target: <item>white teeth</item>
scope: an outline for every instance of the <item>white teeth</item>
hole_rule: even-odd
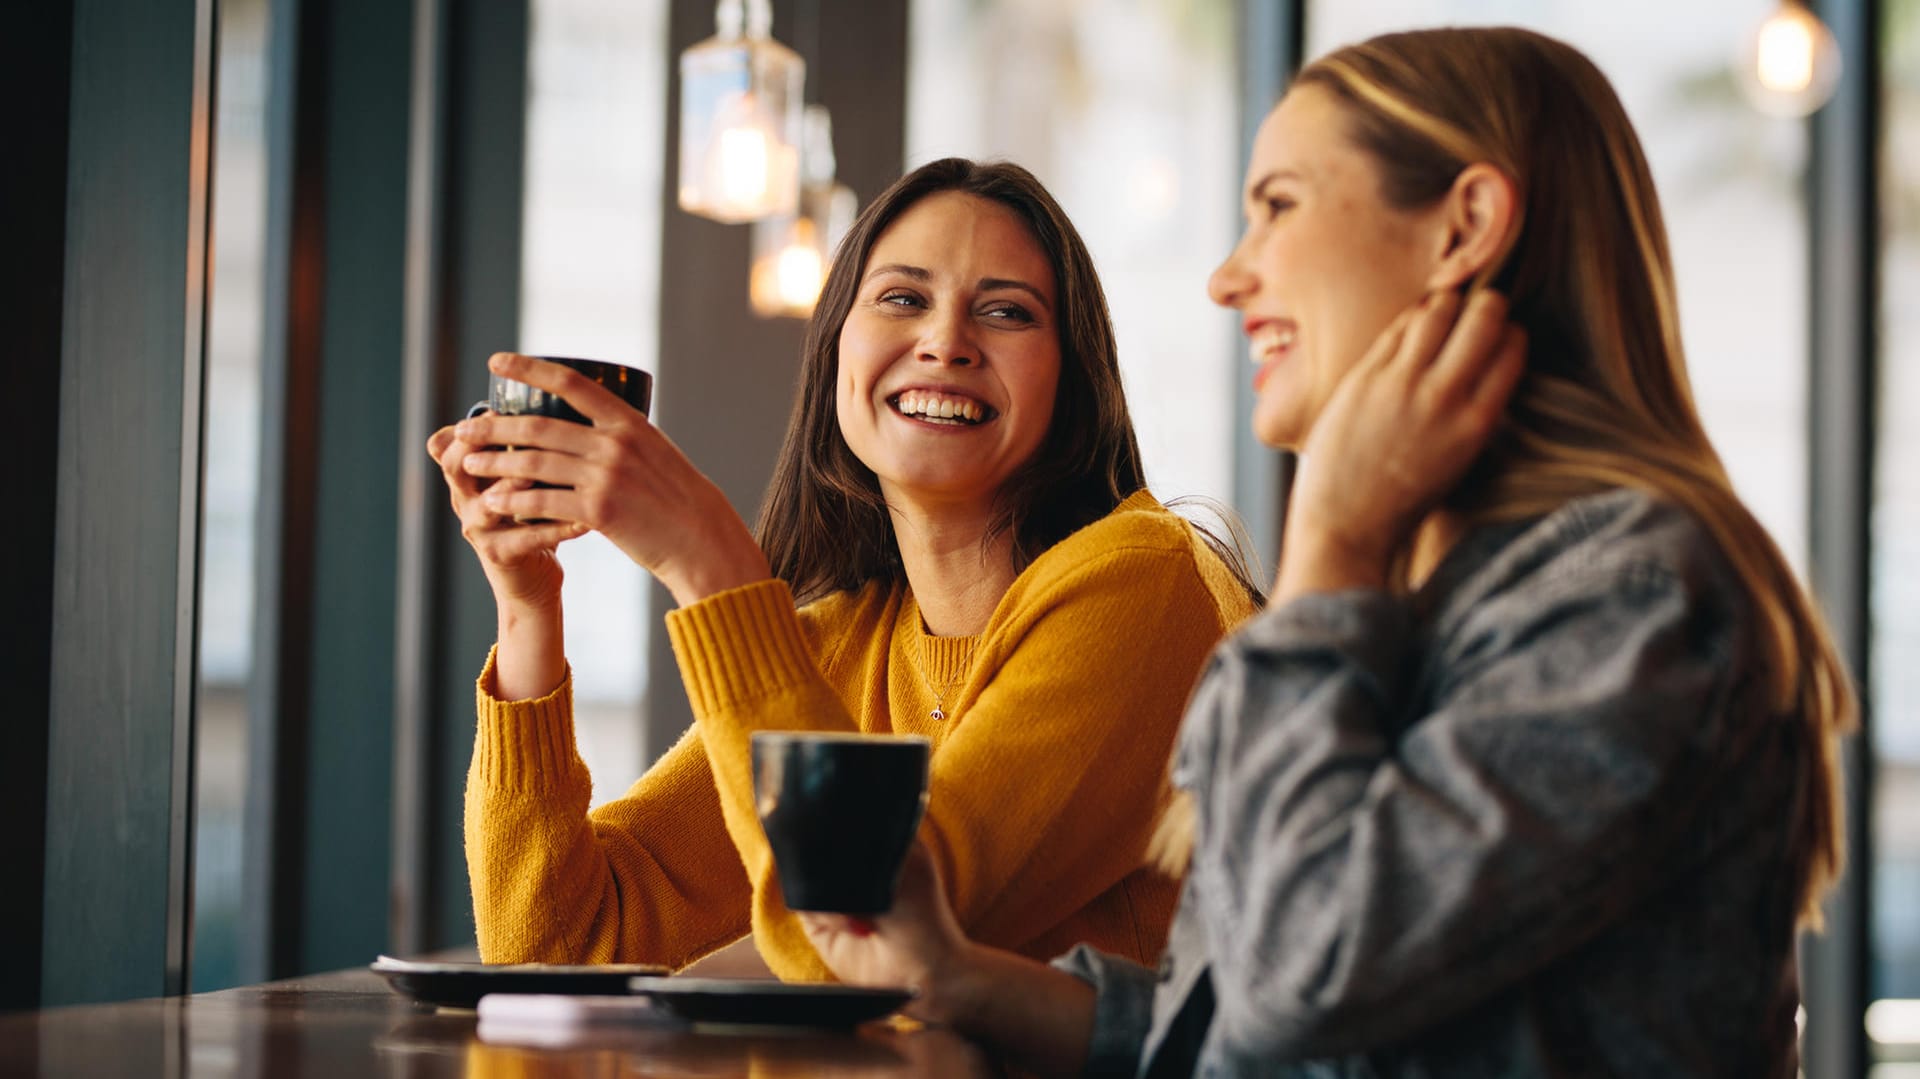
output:
[[[903,414],[933,420],[974,423],[980,422],[985,414],[984,405],[970,399],[956,396],[948,396],[926,391],[905,391],[895,399],[895,408]]]
[[[1295,342],[1297,335],[1297,328],[1291,325],[1270,324],[1261,328],[1250,337],[1250,357],[1255,364],[1263,363],[1270,359],[1272,353],[1290,348]]]

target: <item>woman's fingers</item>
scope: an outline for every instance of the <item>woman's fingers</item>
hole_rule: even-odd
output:
[[[463,493],[455,492],[454,507],[461,522],[463,534],[471,541],[484,532],[512,526],[513,522],[509,516],[495,510],[487,500],[487,491]],[[504,490],[518,481],[502,481],[494,485]]]
[[[567,420],[535,415],[504,415],[488,413],[459,422],[453,429],[458,439],[476,447],[532,447],[579,455],[591,454],[598,439],[605,438],[593,429]]]
[[[1394,359],[1415,378],[1416,373],[1430,367],[1448,341],[1461,313],[1462,303],[1460,296],[1451,290],[1442,290],[1427,295],[1411,313]]]
[[[549,520],[564,521],[590,528],[593,524],[588,514],[582,512],[580,496],[570,488],[528,486],[525,480],[505,481],[489,489],[477,500],[486,511],[508,520]]]
[[[515,525],[510,522],[506,526],[491,529],[468,538],[478,554],[488,564],[513,570],[543,555],[548,555],[560,544],[583,534],[586,530],[570,522],[556,522],[534,525]]]
[[[869,918],[836,914],[812,912],[796,912],[796,916],[805,931],[816,938],[830,938],[838,934],[847,934],[857,937],[869,937],[875,932],[875,925]]]
[[[584,469],[581,458],[569,454],[530,449],[502,450],[469,451],[461,461],[461,468],[471,476],[514,479],[572,487],[581,481]]]
[[[437,432],[429,441],[430,451],[439,443],[435,459],[439,465],[449,489],[449,495],[457,513],[463,513],[463,504],[474,499],[494,480],[477,477],[466,470],[464,462],[475,447],[455,437],[440,438],[441,433]]]
[[[523,481],[503,480],[476,497],[466,499],[456,506],[465,538],[490,560],[508,564],[541,547],[549,547],[586,530],[579,522],[553,513],[534,513],[511,500],[517,496],[543,493],[527,490]],[[541,524],[519,524],[515,519],[542,520]]]
[[[615,394],[576,371],[562,365],[515,353],[495,353],[489,359],[489,369],[494,373],[557,395],[598,427],[628,422],[641,415]]]
[[[1376,369],[1391,361],[1398,353],[1408,328],[1419,309],[1410,308],[1399,313],[1376,338],[1355,369]]]
[[[1503,413],[1526,370],[1527,336],[1524,328],[1509,324],[1485,371],[1469,390],[1467,406],[1490,425]]]
[[[1444,390],[1467,391],[1491,365],[1500,353],[1508,327],[1508,305],[1504,296],[1490,289],[1476,290],[1464,306],[1433,363],[1433,372]]]

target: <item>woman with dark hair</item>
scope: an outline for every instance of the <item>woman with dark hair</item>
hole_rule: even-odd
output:
[[[466,802],[467,849],[481,953],[487,961],[654,962],[678,968],[749,935],[772,972],[792,981],[831,977],[782,899],[754,807],[748,739],[759,729],[923,734],[933,742],[930,799],[921,832],[961,923],[980,940],[1039,957],[1084,941],[1146,962],[1161,948],[1177,884],[1142,863],[1165,797],[1165,764],[1183,700],[1210,646],[1253,608],[1254,592],[1201,533],[1148,495],[1120,381],[1107,306],[1084,245],[1050,195],[1022,168],[949,159],[916,169],[867,207],[839,249],[806,339],[798,399],[755,538],[716,488],[646,418],[567,369],[510,353],[492,357],[492,370],[563,396],[593,424],[483,415],[436,433],[429,444],[499,605],[499,641],[477,684],[479,728]],[[587,812],[589,782],[573,746],[555,546],[593,529],[661,580],[680,606],[666,620],[697,723],[624,797]]]
[[[1604,75],[1570,46],[1520,29],[1478,28],[1388,34],[1307,64],[1255,136],[1245,188],[1246,233],[1209,283],[1214,300],[1243,314],[1256,368],[1253,431],[1266,445],[1300,451],[1272,604],[1216,649],[1187,713],[1173,767],[1178,796],[1156,835],[1163,865],[1187,876],[1168,950],[1156,969],[1081,947],[1051,967],[969,940],[936,888],[940,863],[912,857],[894,911],[869,923],[809,914],[804,923],[831,967],[847,981],[918,985],[914,1008],[1050,1073],[1318,1076],[1795,1076],[1798,930],[1814,927],[1843,852],[1836,746],[1855,718],[1852,692],[1818,613],[1733,489],[1695,411],[1686,380],[1664,224],[1639,141]]]

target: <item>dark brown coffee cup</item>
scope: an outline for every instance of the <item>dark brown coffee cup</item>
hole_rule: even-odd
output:
[[[931,746],[925,737],[763,730],[752,735],[752,759],[757,811],[772,850],[786,906],[792,910],[876,916],[890,909],[904,859],[914,840],[927,800]]]
[[[590,426],[589,421],[558,395],[490,372],[488,400],[475,404],[469,411],[469,417],[484,409],[502,415],[542,415]],[[643,415],[649,414],[653,380],[650,373],[642,369],[610,361],[565,357],[535,357],[571,368],[612,392]]]
[[[467,412],[468,419],[487,411],[506,416],[529,415],[545,416],[590,426],[591,422],[560,396],[490,371],[488,399],[474,404]],[[566,357],[534,357],[570,368],[612,392],[643,415],[649,415],[653,378],[646,370],[611,361]],[[518,524],[545,523],[543,519],[515,517]],[[536,483],[535,487],[550,487],[550,484]]]

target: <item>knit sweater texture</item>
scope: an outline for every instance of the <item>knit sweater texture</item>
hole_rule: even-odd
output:
[[[588,812],[590,779],[573,741],[570,677],[547,697],[519,702],[494,699],[492,657],[477,683],[478,730],[465,799],[466,846],[481,956],[488,962],[648,962],[679,968],[751,932],[770,968],[786,981],[832,980],[782,898],[772,856],[755,814],[749,747],[753,731],[774,729],[919,734],[932,740],[930,796],[921,830],[961,925],[971,938],[1041,959],[1082,943],[1147,963],[1160,953],[1180,884],[1142,865],[1143,851],[1164,803],[1169,757],[1184,702],[1213,644],[1253,611],[1244,589],[1188,524],[1142,491],[1044,553],[1017,577],[977,636],[932,637],[904,581],[876,581],[796,609],[786,583],[770,580],[722,592],[667,615],[668,629],[696,722],[623,796]]]

